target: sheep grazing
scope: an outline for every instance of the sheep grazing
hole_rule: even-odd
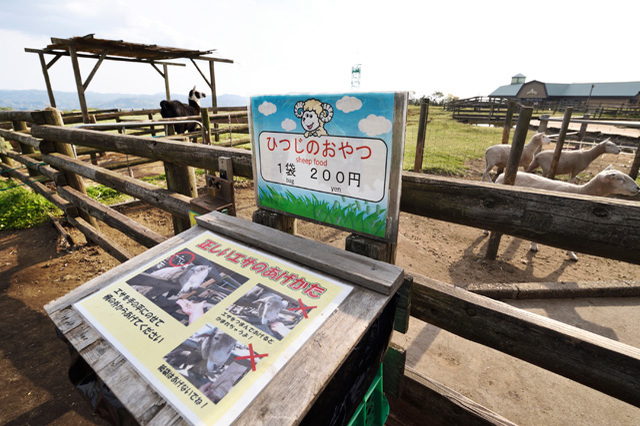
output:
[[[485,153],[486,168],[482,176],[481,181],[492,181],[488,173],[495,167],[502,168],[506,167],[509,158],[511,146],[507,144],[499,144],[488,147]],[[551,140],[543,133],[536,133],[526,145],[524,146],[519,165],[525,168],[530,164],[535,154],[543,144],[550,144]]]
[[[161,112],[161,116],[164,118],[169,118],[184,117],[200,115],[201,108],[200,105],[200,99],[206,97],[205,93],[197,91],[195,85],[192,90],[190,90],[188,98],[188,105],[176,100],[164,100],[160,102]],[[196,129],[196,124],[175,124],[174,126],[176,133],[183,133],[193,131]]]
[[[640,189],[633,179],[627,175],[608,166],[587,183],[582,185],[578,185],[561,181],[548,179],[535,174],[527,173],[517,173],[514,186],[518,186],[586,195],[604,196],[613,195],[620,195],[633,196],[639,193]],[[569,258],[574,261],[579,260],[573,251],[567,251]],[[537,252],[538,248],[537,243],[531,242],[531,251]],[[495,183],[504,183],[504,175],[500,175]]]
[[[556,175],[565,174],[570,174],[569,182],[575,183],[577,175],[584,170],[598,157],[605,153],[615,154],[619,154],[620,148],[608,139],[585,151],[581,150],[565,150],[561,151],[556,171]],[[534,157],[532,162],[526,169],[527,172],[531,172],[539,166],[542,167],[543,175],[548,177],[554,152],[550,150],[539,153]]]

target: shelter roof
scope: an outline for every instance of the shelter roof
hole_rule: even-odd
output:
[[[203,51],[127,42],[120,40],[111,40],[94,38],[93,34],[89,34],[84,36],[73,37],[68,39],[54,38],[51,39],[52,43],[47,46],[46,50],[62,50],[68,52],[71,46],[78,52],[82,52],[100,55],[106,53],[110,56],[152,61],[183,58],[225,62],[234,62],[231,60],[207,56],[215,52],[215,49]]]

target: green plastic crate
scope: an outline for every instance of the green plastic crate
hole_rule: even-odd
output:
[[[347,426],[381,426],[385,423],[389,413],[389,404],[383,392],[383,368],[381,363],[380,369],[369,389],[367,391],[362,401],[359,405],[354,415]]]

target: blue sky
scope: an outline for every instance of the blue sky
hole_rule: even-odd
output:
[[[3,59],[0,69],[0,89],[45,89],[38,56],[24,52],[24,48],[44,48],[52,37],[65,38],[92,33],[101,38],[200,50],[216,49],[220,57],[234,59],[234,64],[216,64],[217,93],[244,95],[302,92],[337,93],[350,91],[352,65],[361,64],[361,91],[408,91],[430,96],[435,90],[461,97],[486,95],[518,73],[537,80],[556,83],[638,81],[640,60],[633,52],[640,3],[628,1],[562,1],[539,0],[535,2],[492,1],[366,1],[326,0],[319,2],[296,0],[253,0],[168,2],[164,1],[87,0],[31,1],[0,0],[0,55]],[[163,93],[163,80],[151,66],[104,62],[87,90],[104,93]],[[170,67],[171,92],[186,94],[194,84],[204,87],[204,81],[190,64],[186,67]],[[76,91],[69,58],[63,58],[50,69],[54,90]],[[85,80],[93,66],[94,61],[81,61]]]

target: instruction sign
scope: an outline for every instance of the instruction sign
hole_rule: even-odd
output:
[[[140,374],[191,424],[230,424],[249,404],[296,352],[314,333],[352,290],[351,286],[272,255],[206,231],[189,241],[165,251],[136,270],[73,305],[93,327],[131,362]]]
[[[252,144],[257,206],[285,213],[384,240],[394,242],[396,238],[407,102],[406,93],[357,93],[347,94],[259,96],[250,98]]]

